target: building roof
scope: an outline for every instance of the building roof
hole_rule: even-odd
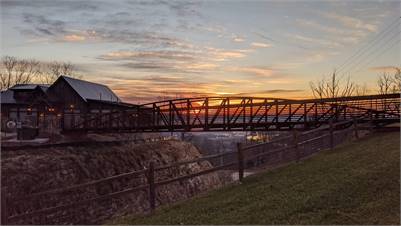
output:
[[[14,97],[14,91],[13,91],[9,89],[8,90],[2,91],[1,92],[1,104],[15,104],[16,102],[15,98]]]
[[[104,85],[73,78],[66,76],[60,76],[60,79],[64,79],[77,93],[80,97],[84,99],[84,101],[92,100],[96,100],[112,102],[121,102],[120,98],[108,87]]]
[[[1,91],[1,104],[21,104],[24,102],[18,101],[14,98],[14,92],[17,91],[34,91],[34,90],[39,88],[40,89],[45,93],[49,86],[50,85],[42,84],[17,84],[7,89],[9,90]]]
[[[50,85],[46,84],[17,84],[12,87],[8,89],[13,90],[33,90],[39,87],[44,93],[48,89]]]
[[[61,79],[70,85],[81,98],[85,101],[97,101],[106,102],[114,104],[117,103],[123,105],[131,106],[131,104],[124,103],[123,104],[121,100],[111,89],[104,85],[95,83],[73,78],[66,76],[61,76],[54,84]],[[38,89],[42,90],[45,94],[50,85],[38,84],[17,84],[5,91],[1,91],[1,103],[8,104],[13,104],[20,103],[14,97],[14,92],[23,91],[32,91]]]

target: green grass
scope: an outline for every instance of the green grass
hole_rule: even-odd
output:
[[[246,178],[243,184],[230,186],[210,192],[206,195],[158,209],[153,216],[127,216],[123,218],[115,219],[109,223],[118,224],[400,224],[400,136],[399,132],[375,134],[337,148],[333,151],[325,151],[297,164],[296,163],[264,173]]]

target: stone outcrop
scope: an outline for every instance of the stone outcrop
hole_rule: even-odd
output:
[[[1,186],[6,187],[7,195],[7,200],[14,200],[35,193],[79,184],[132,171],[143,169],[148,166],[150,160],[154,161],[156,165],[165,165],[180,161],[190,160],[202,156],[199,152],[191,143],[171,140],[139,144],[126,143],[118,145],[98,145],[75,147],[63,147],[31,150],[9,151],[2,153],[1,165],[2,169],[1,180]],[[24,224],[28,223],[41,224],[97,224],[116,216],[120,216],[129,213],[143,213],[149,210],[148,194],[145,190],[120,196],[116,198],[98,201],[85,205],[77,206],[71,210],[59,211],[53,214],[11,222],[13,224]],[[54,194],[42,197],[38,200],[22,200],[23,204],[16,202],[8,202],[7,208],[10,215],[20,214],[25,211],[30,211],[40,209],[44,207],[62,205],[108,193],[116,192],[146,183],[145,175],[132,178],[127,178],[116,180],[111,183],[106,183],[81,189],[71,192]],[[157,187],[157,205],[169,203],[192,196],[201,192],[219,187],[230,180],[226,174],[220,172],[205,175],[184,181]],[[156,172],[156,180],[161,180],[177,176],[200,171],[212,167],[209,162],[191,164],[173,169]]]

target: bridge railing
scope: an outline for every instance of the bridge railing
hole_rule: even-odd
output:
[[[238,145],[238,150],[219,154],[211,155],[167,165],[156,166],[152,161],[145,163],[147,168],[79,184],[38,193],[9,197],[13,193],[2,188],[2,224],[17,224],[94,224],[109,218],[119,209],[127,208],[125,200],[132,200],[132,205],[139,205],[137,200],[144,202],[148,201],[148,205],[143,211],[150,211],[162,204],[157,198],[160,193],[170,188],[163,186],[171,185],[182,186],[193,178],[212,173],[224,171],[238,176],[239,180],[243,179],[245,170],[257,167],[274,167],[278,165],[301,160],[321,150],[331,148],[358,134],[357,120],[329,124],[317,129],[304,132],[294,130],[290,135],[278,138],[269,142],[246,146]],[[223,159],[227,160],[212,166],[209,162],[220,162],[215,160]]]
[[[335,98],[300,100],[293,100],[241,97],[212,97],[163,101],[144,105],[136,109],[112,112],[104,114],[88,114],[78,123],[70,128],[101,132],[123,131],[132,132],[158,132],[169,131],[173,132],[188,131],[236,131],[253,130],[257,131],[276,130],[306,129],[317,128],[323,124],[327,124],[330,120],[341,121],[356,117],[363,117],[395,119],[400,119],[400,94],[389,94],[387,95],[378,95]]]

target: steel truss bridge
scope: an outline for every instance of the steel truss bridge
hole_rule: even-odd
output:
[[[293,129],[306,130],[319,127],[324,124],[348,120],[354,118],[364,121],[370,121],[378,123],[400,122],[400,94],[387,94],[385,95],[376,95],[333,98],[297,100],[270,98],[242,97],[215,97],[189,98],[161,101],[128,108],[123,110],[113,111],[106,113],[96,113],[74,116],[74,124],[68,127],[64,127],[64,131],[107,132],[174,132],[197,131],[254,131],[289,130]]]

